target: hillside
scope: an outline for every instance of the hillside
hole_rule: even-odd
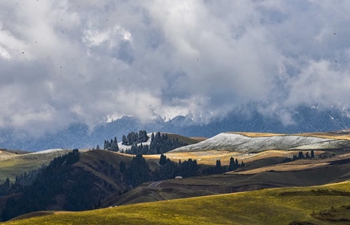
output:
[[[347,137],[342,138],[342,134],[327,134],[327,133],[291,135],[264,133],[222,133],[212,138],[186,146],[190,151],[180,151],[181,148],[165,153],[166,161],[161,162],[159,154],[139,156],[104,150],[93,150],[80,152],[79,157],[71,159],[63,154],[72,151],[56,149],[26,154],[17,154],[3,151],[2,160],[12,165],[38,165],[39,162],[48,162],[55,156],[59,156],[40,172],[35,181],[24,187],[13,185],[14,189],[10,189],[7,196],[0,197],[0,208],[4,207],[7,201],[2,217],[6,220],[30,212],[45,210],[50,214],[50,210],[69,210],[78,211],[104,207],[125,205],[228,193],[252,191],[260,189],[330,184],[336,182],[345,181],[350,178],[350,154],[347,146],[348,142]],[[310,155],[312,147],[316,149],[312,152],[313,157],[293,159],[302,150]],[[228,170],[232,157],[236,161],[238,166]],[[168,134],[173,138],[181,138],[188,141],[193,139],[172,134]],[[173,179],[180,175],[184,179]],[[16,166],[10,166],[9,169],[15,170]],[[278,150],[269,150],[271,147]]]
[[[235,133],[222,133],[203,141],[196,144],[186,146],[178,148],[170,152],[187,152],[209,150],[223,150],[246,153],[255,152],[260,152],[266,150],[298,150],[321,149],[335,149],[348,148],[350,145],[350,141],[346,140],[333,139],[327,138],[323,138],[307,136],[293,135],[264,135],[266,136],[258,135],[253,137],[251,136]]]
[[[135,132],[130,132],[127,136],[123,135],[123,141],[117,143],[117,139],[111,139],[111,141],[105,140],[104,149],[108,149],[108,150],[125,152],[131,154],[149,154],[164,153],[182,146],[194,144],[201,142],[199,140],[188,137],[183,136],[176,134],[160,132],[148,133],[146,135],[146,131],[139,131],[139,133]]]
[[[78,150],[72,150],[68,154],[57,157],[52,161],[38,173],[34,180],[28,184],[15,183],[8,191],[9,195],[2,197],[0,202],[2,212],[1,217],[6,220],[25,213],[41,210],[83,210],[92,209],[100,206],[101,202],[108,198],[109,195],[115,194],[119,195],[131,189],[132,187],[126,176],[126,174],[120,170],[120,164],[123,161],[126,168],[133,158],[108,151],[98,150],[88,151],[80,153]],[[45,151],[47,152],[27,154],[31,156],[36,155],[45,158],[46,155],[57,151]],[[6,199],[7,203],[5,207]]]
[[[0,183],[3,183],[8,177],[12,181],[14,181],[16,176],[18,176],[26,172],[27,173],[33,170],[36,170],[47,164],[56,157],[61,156],[66,154],[72,150],[56,149],[51,149],[32,153],[28,152],[24,153],[25,152],[19,152],[21,153],[5,150],[0,150]]]
[[[301,160],[285,163],[281,163],[273,157],[260,158],[250,161],[246,167],[238,170],[216,175],[191,177],[182,179],[172,179],[159,182],[147,183],[133,189],[129,192],[120,196],[116,196],[112,198],[113,205],[129,204],[182,198],[236,192],[258,190],[264,188],[270,188],[321,185],[348,180],[350,177],[350,154],[343,154],[334,157],[323,159],[309,159]]]
[[[311,225],[316,224],[320,225],[331,224],[346,224],[350,219],[349,213],[350,191],[350,182],[344,182],[336,184],[303,188],[290,188],[270,189],[234,194],[228,194],[204,197],[190,198],[184,199],[132,205],[81,212],[77,212],[73,213],[69,212],[52,212],[48,215],[42,216],[38,213],[31,215],[22,216],[20,220],[10,221],[4,224],[8,225],[45,224],[126,224],[130,225],[135,224],[222,224],[268,224],[272,225],[277,224],[307,224]]]

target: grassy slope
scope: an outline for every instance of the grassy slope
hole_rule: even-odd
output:
[[[322,133],[322,132],[318,133],[308,133],[294,134],[297,136],[307,136],[316,137],[332,139],[341,140],[350,140],[350,134],[346,133],[342,134],[343,133],[326,132]]]
[[[97,177],[104,181],[105,183],[118,190],[121,189],[122,184],[120,183],[116,183],[109,175],[105,174],[106,165],[105,167],[101,162],[102,161],[109,163],[109,165],[112,165],[119,170],[119,165],[121,161],[128,163],[131,161],[131,157],[124,156],[124,155],[109,151],[101,150],[91,150],[93,151],[88,151],[82,154],[81,155],[79,162],[77,162],[74,166],[83,168],[85,170],[93,174]],[[105,190],[107,193],[111,191]]]
[[[178,140],[186,144],[195,144],[201,141],[202,140],[195,139],[197,138],[192,138],[176,134],[168,133],[167,134],[170,139],[173,139],[178,138]]]
[[[344,183],[322,186],[303,188],[292,188],[270,189],[234,194],[229,194],[185,199],[130,205],[90,211],[71,213],[62,213],[40,217],[36,217],[23,220],[11,221],[4,224],[15,224],[21,225],[32,224],[126,224],[130,225],[135,224],[230,224],[288,224],[294,220],[310,222],[314,224],[331,224],[331,222],[320,221],[312,217],[311,214],[318,211],[349,204],[350,200],[349,192],[350,190],[350,182],[344,182]],[[338,190],[332,194],[327,194],[319,195],[311,191],[316,189]],[[348,191],[344,194],[339,194],[339,191]]]
[[[41,154],[18,154],[10,152],[4,151],[0,152],[0,183],[3,183],[8,177],[12,181],[14,181],[16,176],[23,174],[25,172],[30,172],[28,171],[39,169],[43,165],[47,165],[52,160],[56,157],[66,154],[70,151],[68,150],[61,150],[63,151]]]
[[[252,154],[244,154],[237,152],[232,152],[220,150],[210,150],[208,151],[182,152],[170,152],[165,154],[168,158],[176,162],[179,160],[185,161],[189,158],[196,159],[198,164],[208,165],[215,166],[216,160],[220,159],[223,166],[229,166],[230,157],[237,158],[239,162],[243,161],[246,163],[248,163],[259,160],[264,160],[270,158],[277,158],[280,163],[284,158],[289,157],[291,158],[293,155],[297,155],[298,151],[271,150]],[[159,155],[150,155],[144,157],[151,157],[159,159]]]
[[[294,162],[283,164],[279,164],[275,167],[265,167],[256,173],[255,169],[251,170],[230,172],[225,175],[217,175],[193,177],[182,179],[176,179],[163,181],[156,187],[149,187],[149,184],[144,184],[128,192],[121,196],[115,196],[110,198],[112,204],[120,205],[125,204],[131,204],[145,202],[183,198],[189,197],[209,195],[256,190],[264,188],[281,187],[304,186],[321,185],[335,182],[344,181],[350,178],[350,162],[332,164],[331,160],[337,160],[337,156],[331,159],[319,160],[299,160]],[[287,165],[283,171],[278,171],[277,166]],[[314,161],[316,166],[311,169],[307,166]],[[307,164],[305,168],[294,168],[293,163],[298,167]],[[330,165],[323,165],[327,160],[330,161]],[[262,165],[268,162],[257,162]],[[349,158],[344,159],[349,161]],[[106,204],[105,206],[111,205]],[[265,159],[269,161],[270,159]]]

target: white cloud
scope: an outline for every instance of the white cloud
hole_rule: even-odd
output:
[[[0,127],[12,127],[38,134],[77,121],[84,122],[92,126],[102,121],[127,115],[135,116],[145,121],[158,115],[168,119],[180,114],[191,114],[196,121],[207,122],[210,118],[224,115],[233,109],[254,103],[265,113],[274,113],[288,124],[293,123],[287,110],[301,104],[322,104],[326,106],[338,105],[344,107],[349,105],[349,55],[350,43],[348,39],[350,32],[347,28],[350,21],[349,5],[347,1],[262,1],[203,1],[199,0],[181,1],[85,1],[39,1],[30,0],[0,2],[0,98],[2,105],[0,109]]]

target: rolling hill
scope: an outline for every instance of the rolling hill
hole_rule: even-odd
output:
[[[120,165],[123,161],[127,166],[132,159],[132,156],[127,156],[109,151],[99,150],[94,150],[82,152],[67,150],[69,154],[59,155],[46,166],[44,166],[31,182],[23,184],[17,182],[9,188],[8,195],[0,197],[0,207],[2,211],[1,217],[8,219],[29,212],[40,210],[83,210],[92,209],[97,207],[112,194],[120,195],[132,188],[130,182],[127,181],[125,173],[120,172]],[[41,158],[50,157],[54,154],[62,154],[63,151],[47,151],[22,155],[32,162],[40,162]]]
[[[204,139],[202,138],[193,138],[180,135],[176,134],[163,132],[159,132],[162,135],[167,135],[167,137],[171,140],[177,140],[186,145],[189,145],[198,143]],[[147,141],[138,143],[137,146],[143,145],[143,146],[147,145],[150,146],[151,142],[151,137],[152,133],[148,133],[147,136],[148,136],[148,140]],[[131,145],[123,145],[123,143],[122,142],[118,142],[118,145],[119,149],[125,151],[125,150],[129,150],[131,149]],[[156,134],[157,132],[153,132],[153,134]]]
[[[253,137],[246,135],[235,133],[220,133],[220,134],[196,144],[186,146],[178,148],[170,152],[188,152],[208,150],[225,150],[235,152],[247,153],[254,152],[259,152],[267,150],[290,150],[331,149],[335,149],[348,148],[350,145],[350,141],[346,140],[333,139],[327,138],[322,138],[309,136],[293,135],[266,135],[264,136],[260,135]]]
[[[82,151],[78,160],[73,162],[63,155],[71,150],[50,150],[34,153],[18,154],[4,151],[0,157],[4,165],[0,169],[0,173],[6,169],[5,161],[9,164],[8,169],[17,173],[33,168],[43,162],[47,164],[55,157],[59,157],[53,166],[48,166],[40,177],[30,186],[25,188],[23,192],[14,192],[15,204],[6,207],[6,213],[16,210],[17,214],[9,215],[8,218],[30,212],[41,210],[49,210],[31,215],[42,215],[55,214],[51,210],[86,210],[95,208],[125,205],[142,203],[222,194],[226,193],[254,191],[259,189],[332,184],[336,182],[347,181],[350,177],[350,159],[348,134],[317,133],[292,135],[264,133],[223,133],[202,141],[173,134],[169,134],[169,138],[177,138],[186,141],[189,145],[164,154],[171,160],[166,166],[159,164],[160,155],[145,155],[144,159],[150,171],[146,173],[137,170],[138,164],[132,164],[134,155],[102,150]],[[171,179],[177,175],[172,173],[175,163],[183,163],[190,158],[197,161],[198,167],[191,177],[180,179]],[[206,169],[214,167],[219,158],[224,166],[228,166],[231,157],[245,162],[246,165],[224,174],[207,175]],[[300,151],[309,151],[314,148],[315,158],[302,159],[284,163],[285,158],[291,158]],[[28,202],[34,203],[38,200],[39,207],[26,211],[21,209],[28,207]],[[11,196],[5,196],[0,199],[0,207],[4,206],[6,202]],[[129,176],[139,177],[140,182],[133,182]],[[189,220],[180,218],[179,223],[190,224]],[[172,174],[160,182],[161,174]],[[122,161],[128,168],[127,172],[121,167]],[[141,216],[143,221],[149,221]],[[66,216],[74,214],[65,213]],[[100,222],[96,218],[96,224]],[[206,219],[203,223],[210,221]]]
[[[0,152],[0,183],[3,183],[8,177],[12,181],[14,181],[16,176],[26,173],[31,172],[29,171],[40,169],[43,165],[47,165],[55,158],[66,154],[72,150],[64,149],[52,149],[36,152],[16,152],[3,149]]]
[[[350,179],[350,154],[344,154],[325,159],[307,159],[284,163],[272,160],[268,157],[250,162],[247,167],[223,174],[191,177],[182,179],[175,179],[165,180],[160,182],[148,183],[143,184],[120,196],[113,197],[111,201],[115,205],[130,204],[165,200],[227,193],[257,190],[265,188],[291,187],[300,186],[304,186],[321,185],[344,181]]]
[[[242,225],[249,224],[288,224],[292,225],[297,224],[319,225],[332,224],[347,224],[350,220],[349,212],[350,192],[350,182],[344,182],[330,185],[296,188],[290,188],[268,189],[248,192],[201,197],[132,205],[122,206],[82,212],[51,212],[35,213],[22,216],[16,220],[10,221],[3,224],[10,225],[43,224],[125,224],[131,225],[136,224],[238,224]]]

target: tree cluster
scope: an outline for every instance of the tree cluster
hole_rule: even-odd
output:
[[[176,176],[189,177],[200,175],[200,168],[196,160],[192,160],[191,158],[188,159],[183,162],[179,161],[179,163],[176,163],[167,158],[166,157],[165,155],[161,154],[159,162],[160,167],[158,168],[160,169],[155,171],[155,176],[157,180],[174,179]]]
[[[0,185],[0,196],[4,196],[7,195],[10,189],[11,185],[9,178],[7,178],[4,183]]]
[[[174,139],[169,138],[167,134],[162,134],[159,132],[157,132],[154,136],[153,132],[151,136],[150,150],[149,154],[158,154],[165,153],[172,150],[186,145],[186,144],[180,141],[179,140],[178,138],[174,138]]]
[[[230,166],[227,168],[226,166],[222,166],[219,158],[216,162],[216,165],[213,167],[202,168],[198,165],[196,160],[189,159],[183,162],[179,161],[179,163],[176,163],[165,157],[165,155],[161,154],[159,162],[160,168],[156,172],[158,179],[162,180],[167,179],[172,179],[178,176],[187,177],[203,175],[219,174],[234,170],[240,167],[245,167],[245,162],[238,163],[238,160],[231,157],[230,162]]]
[[[159,132],[155,133],[157,134],[152,133],[150,145],[143,145],[142,143],[138,145],[136,143],[132,145],[130,150],[125,151],[126,153],[131,154],[144,154],[142,155],[149,154],[160,154],[165,153],[179,147],[183,146],[187,145],[186,144],[182,142],[177,138],[171,138],[166,134],[162,134]]]
[[[241,167],[245,167],[245,163],[243,161],[240,163],[239,164],[237,157],[235,160],[232,156],[230,159],[229,165],[228,169],[226,166],[222,166],[221,164],[221,160],[220,159],[216,160],[216,164],[215,167],[210,167],[203,169],[203,171],[202,173],[206,175],[215,174],[219,174],[224,173],[228,171],[232,171],[237,169]]]
[[[106,150],[115,151],[119,151],[118,142],[116,137],[114,137],[114,139],[109,140],[111,141],[105,140],[104,143],[104,149]]]
[[[152,180],[150,174],[150,170],[148,165],[146,161],[143,157],[142,155],[136,155],[136,157],[133,157],[128,168],[122,168],[122,166],[125,167],[121,163],[120,167],[120,171],[125,170],[126,172],[126,176],[130,184],[134,187],[135,187],[145,182]]]
[[[315,158],[314,151],[315,150],[311,150],[309,154],[309,152],[306,152],[305,156],[304,153],[301,151],[299,151],[298,155],[293,155],[293,157],[292,158],[288,158],[288,157],[282,160],[282,163],[289,162],[301,159],[308,159]]]
[[[79,159],[80,155],[79,151],[76,149],[71,152],[63,156],[58,157],[51,161],[49,165],[40,173],[32,184],[23,190],[21,197],[17,200],[12,197],[9,198],[2,212],[1,217],[3,221],[8,220],[19,215],[35,211],[45,210],[47,205],[56,203],[54,197],[59,193],[63,192],[62,184],[65,180],[65,176],[62,174],[66,174],[69,166],[80,160]],[[72,210],[75,210],[74,206],[80,202],[77,202],[73,199],[68,198],[66,204],[70,206]],[[84,188],[80,190],[79,189],[80,193],[75,192],[74,194],[77,194],[77,197],[82,197],[86,186]],[[81,178],[81,179],[84,184],[89,186],[89,182],[85,176]],[[66,195],[70,195],[69,191]],[[80,211],[80,208],[75,209]],[[85,207],[89,206],[87,204]]]
[[[122,140],[122,144],[125,145],[131,146],[137,144],[144,142],[147,142],[149,138],[147,135],[147,132],[145,130],[141,130],[138,132],[130,132],[127,136],[123,135]]]

